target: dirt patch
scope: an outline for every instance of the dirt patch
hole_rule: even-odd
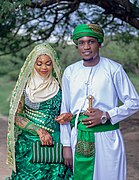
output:
[[[121,123],[121,129],[124,139],[126,151],[127,157],[127,180],[139,180],[139,112],[122,122]]]
[[[127,119],[122,122],[121,123],[120,127],[124,138],[125,145],[127,156],[127,180],[139,180],[139,112]],[[11,172],[11,171],[7,165],[6,164],[6,158],[7,154],[6,145],[7,127],[7,118],[5,117],[0,117],[0,180],[4,180],[7,176],[10,176]]]
[[[6,141],[7,135],[7,118],[5,117],[0,117],[0,180],[5,180],[5,178],[11,174],[11,170],[9,168],[6,163],[7,151]]]

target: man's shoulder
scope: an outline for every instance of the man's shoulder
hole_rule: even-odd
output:
[[[82,60],[80,60],[76,62],[69,65],[67,68],[70,67],[68,68],[74,67],[78,67],[79,64],[79,66],[82,65]]]
[[[114,70],[118,69],[123,66],[118,62],[116,62],[116,61],[105,57],[101,57],[101,61],[103,65],[104,66]]]
[[[72,70],[77,69],[81,67],[82,65],[82,60],[76,62],[72,64],[70,64],[70,65],[66,67],[65,71],[74,71]]]

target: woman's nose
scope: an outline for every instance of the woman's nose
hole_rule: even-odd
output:
[[[41,68],[42,66],[42,69],[47,69],[47,65],[46,64],[42,64]]]

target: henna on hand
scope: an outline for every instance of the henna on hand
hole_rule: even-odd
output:
[[[70,121],[71,121],[73,115],[71,114],[73,113],[62,113],[62,114],[56,117],[55,120],[60,124],[66,124]]]
[[[44,145],[45,146],[46,145],[47,146],[51,146],[53,142],[53,140],[51,136],[45,129],[41,128],[38,130],[37,131],[38,136],[39,134],[40,140],[43,146]]]
[[[21,116],[15,116],[15,124],[21,128],[24,128],[27,124],[28,123],[25,118],[24,118]]]

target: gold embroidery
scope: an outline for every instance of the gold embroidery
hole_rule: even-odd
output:
[[[22,95],[18,105],[17,111],[17,115],[19,113],[23,113],[22,112],[24,105],[24,95]]]
[[[80,155],[86,156],[87,157],[94,156],[95,152],[95,146],[94,142],[87,142],[79,140],[76,145],[76,153]]]

